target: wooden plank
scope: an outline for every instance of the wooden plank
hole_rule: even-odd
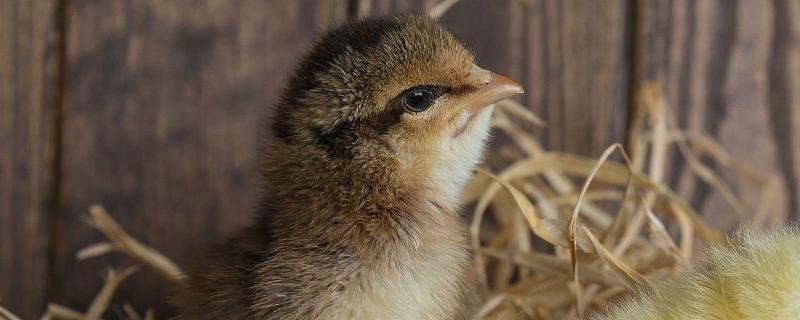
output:
[[[434,4],[438,2],[438,0],[411,0],[403,1],[381,0],[356,0],[352,2],[352,18],[367,16],[399,14],[413,12],[424,12]]]
[[[35,318],[43,310],[46,298],[47,250],[47,221],[53,207],[55,129],[54,123],[57,89],[54,82],[57,78],[58,44],[58,32],[56,28],[56,1],[49,0],[37,1],[0,1],[0,164],[0,304],[24,318]]]
[[[350,9],[350,1],[338,0],[316,0],[314,7],[314,17],[317,30],[325,30],[332,26],[338,25],[349,19],[351,14]]]
[[[771,132],[776,142],[777,171],[789,199],[788,212],[786,212],[787,220],[794,223],[800,222],[800,90],[796,90],[800,85],[800,2],[787,0],[773,0],[772,5],[773,14],[771,22],[772,42],[770,49],[768,77],[769,91],[768,102],[771,126]]]
[[[478,63],[484,67],[520,80],[526,89],[526,95],[516,98],[545,119],[549,125],[544,131],[529,127],[540,135],[548,148],[586,155],[597,155],[611,143],[623,141],[626,129],[628,70],[626,59],[626,29],[627,19],[626,2],[621,0],[593,1],[532,1],[504,0],[500,1],[459,1],[440,19],[441,23],[473,49]],[[378,14],[422,11],[431,7],[437,1],[422,1],[400,2],[375,0],[377,1],[356,1],[358,14]],[[501,145],[504,140],[501,136],[498,140]]]
[[[66,89],[64,106],[63,173],[61,234],[58,260],[61,280],[56,301],[78,309],[86,307],[101,285],[104,267],[130,265],[132,261],[114,256],[76,263],[74,256],[75,251],[104,238],[80,221],[90,204],[101,203],[133,235],[184,265],[196,250],[220,239],[234,228],[247,222],[256,203],[257,179],[255,168],[263,135],[265,118],[299,55],[314,37],[314,1],[139,1],[95,1],[71,1],[67,11],[68,35]],[[140,310],[150,306],[157,308],[159,318],[164,318],[171,312],[166,304],[169,292],[165,282],[151,272],[139,272],[120,288],[115,301],[127,301]]]
[[[540,113],[547,114],[545,120],[552,124],[546,136],[551,148],[588,155],[597,156],[612,143],[624,142],[627,114],[628,67],[626,63],[626,15],[625,1],[594,1],[588,3],[584,1],[550,1],[543,4],[542,16],[532,16],[533,20],[544,19],[548,21],[540,35],[532,35],[528,43],[547,43],[549,53],[542,54],[547,60],[536,61],[538,70],[547,70],[541,82],[531,83],[533,87],[546,93],[544,108]],[[561,69],[549,69],[552,64],[559,65]],[[548,103],[552,97],[554,103]]]
[[[505,73],[521,81],[527,92],[518,99],[547,121],[548,127],[542,130],[533,128],[548,148],[586,155],[596,155],[613,142],[622,142],[626,130],[627,76],[625,31],[626,25],[625,2],[617,0],[584,2],[580,1],[464,1],[457,4],[442,18],[443,23],[474,48],[479,63],[498,72]],[[480,19],[474,18],[479,11]]]
[[[785,215],[788,207],[785,187],[796,185],[796,176],[782,174],[785,169],[794,167],[792,153],[785,152],[791,143],[789,117],[782,108],[784,101],[769,103],[776,96],[785,97],[790,92],[785,85],[787,72],[777,80],[770,73],[782,73],[786,65],[771,57],[774,50],[773,38],[786,36],[784,30],[776,31],[776,24],[786,24],[787,20],[773,20],[773,10],[759,1],[703,1],[675,0],[671,1],[641,1],[638,11],[635,82],[656,81],[662,83],[666,97],[681,127],[710,134],[728,150],[733,158],[753,168],[765,177],[783,177],[774,199],[774,214]],[[704,212],[715,225],[727,230],[734,228],[739,219],[725,202],[721,195],[693,176],[686,166],[672,166],[669,176],[673,177],[671,183]],[[752,213],[759,199],[758,190],[735,189]],[[729,184],[737,184],[737,178],[730,173],[721,177]],[[681,159],[673,149],[672,163],[678,163]],[[776,130],[775,121],[788,121],[783,125]]]

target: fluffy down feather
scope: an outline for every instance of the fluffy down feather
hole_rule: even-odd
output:
[[[788,229],[769,233],[743,232],[728,241],[725,245],[712,248],[709,253],[709,259],[704,267],[675,279],[665,280],[640,293],[637,298],[612,308],[608,314],[594,319],[724,319],[728,320],[741,319],[800,319],[800,235],[797,229]]]

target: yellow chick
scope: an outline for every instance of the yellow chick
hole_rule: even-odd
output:
[[[642,292],[635,298],[612,308],[607,314],[594,319],[656,319],[660,320],[675,319],[764,319],[777,320],[800,319],[800,235],[796,229],[787,229],[769,233],[743,232],[722,246],[715,247],[710,250],[708,261],[704,267],[675,279],[665,280]]]

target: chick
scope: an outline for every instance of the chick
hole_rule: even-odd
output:
[[[471,261],[465,226],[459,216],[459,193],[481,156],[488,133],[493,103],[523,92],[519,83],[475,66],[473,54],[445,30],[425,16],[402,16],[362,20],[344,25],[323,36],[310,53],[302,59],[276,109],[273,128],[275,136],[266,147],[262,170],[266,183],[264,194],[270,194],[259,210],[257,223],[232,237],[208,255],[190,274],[175,300],[183,319],[462,319],[471,316],[480,294]]]
[[[783,230],[768,234],[746,232],[726,245],[711,249],[708,265],[704,268],[676,279],[665,280],[638,294],[637,298],[612,308],[608,315],[595,318],[608,320],[627,319],[660,320],[707,319],[742,320],[746,319],[793,320],[800,319],[800,234],[795,230]]]

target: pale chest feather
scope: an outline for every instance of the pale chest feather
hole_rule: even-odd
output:
[[[460,222],[439,222],[420,228],[428,231],[428,241],[423,240],[419,254],[412,254],[407,257],[384,263],[387,267],[363,271],[342,295],[342,300],[322,316],[327,319],[457,319],[466,302],[464,290],[473,290],[465,284],[466,278],[472,276],[470,272],[471,262],[467,245],[467,238],[460,233]],[[431,207],[425,211],[430,211],[429,217],[437,219],[445,215],[437,206],[453,209],[459,206],[459,195],[464,184],[472,174],[472,170],[479,161],[488,135],[492,107],[488,107],[478,115],[458,139],[445,138],[440,144],[437,155],[428,157],[433,161],[424,167],[430,168],[428,180],[432,186],[430,196]],[[446,235],[438,233],[446,230],[453,233]]]
[[[343,293],[343,302],[331,311],[325,318],[338,319],[452,319],[459,311],[463,302],[462,298],[463,282],[469,264],[468,251],[463,245],[454,243],[450,245],[439,245],[416,257],[401,261],[392,261],[386,269],[374,270],[365,270],[358,280]]]
[[[489,106],[480,112],[472,121],[462,135],[455,139],[448,137],[439,142],[438,153],[428,158],[433,159],[429,164],[430,170],[430,181],[436,194],[432,198],[446,207],[458,207],[460,203],[460,194],[464,185],[471,176],[474,169],[481,159],[486,141],[489,136],[490,119],[493,106]]]

